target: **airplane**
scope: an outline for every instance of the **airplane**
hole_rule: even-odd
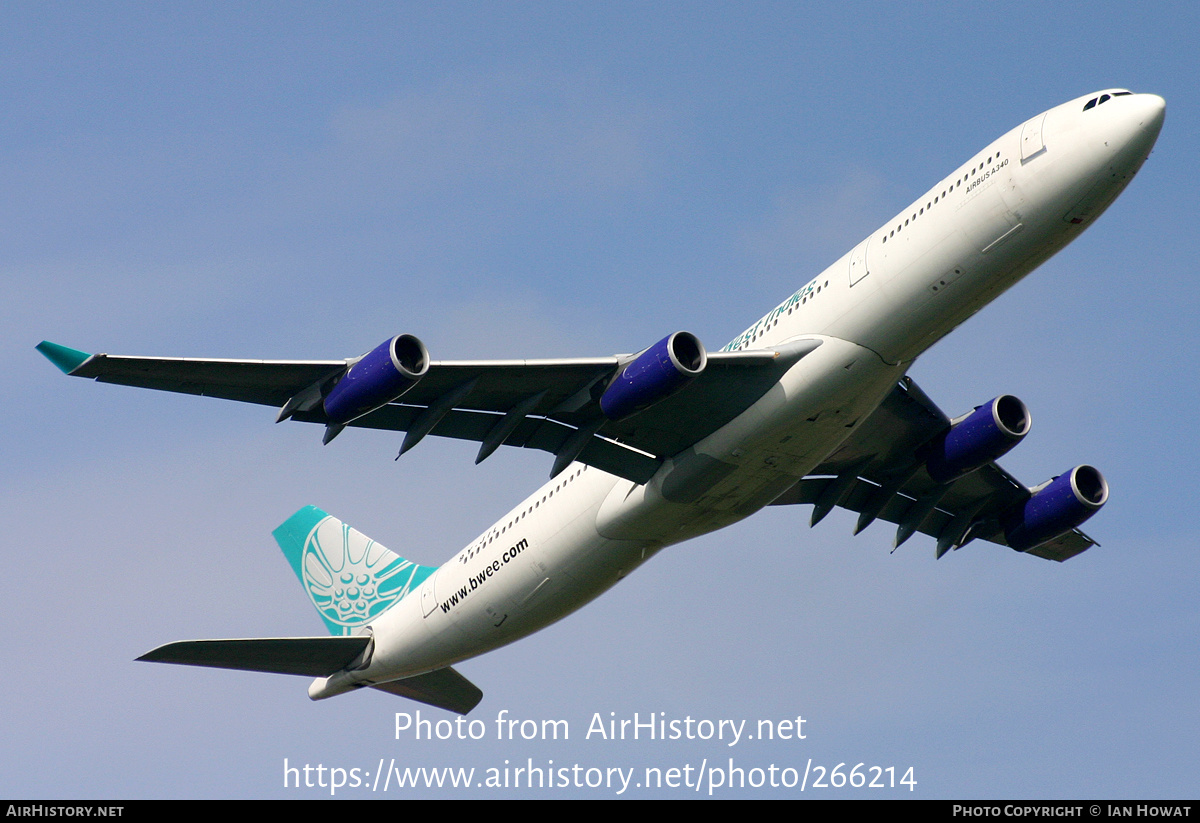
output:
[[[878,519],[896,524],[895,548],[919,531],[934,538],[938,558],[977,539],[1061,563],[1097,544],[1077,528],[1106,503],[1110,489],[1099,470],[1083,464],[1029,489],[995,463],[1028,433],[1032,416],[1022,400],[1004,394],[952,420],[905,374],[920,354],[1076,238],[1122,192],[1151,152],[1165,119],[1165,101],[1159,96],[1108,88],[1041,112],[988,145],[715,353],[686,331],[676,331],[639,353],[593,358],[489,361],[434,361],[418,337],[400,333],[358,358],[314,362],[130,357],[91,354],[46,341],[36,347],[66,374],[107,382],[280,407],[277,419],[322,424],[326,445],[349,426],[404,431],[401,455],[430,434],[479,442],[477,464],[504,445],[544,450],[554,456],[550,480],[438,568],[404,559],[314,506],[304,507],[273,533],[331,636],[183,641],[153,649],[139,660],[311,676],[314,701],[368,686],[465,715],[481,701],[483,692],[451,666],[535,632],[590,602],[665,547],[728,526],[769,505],[811,504],[813,526],[836,506],[858,513],[856,534]]]

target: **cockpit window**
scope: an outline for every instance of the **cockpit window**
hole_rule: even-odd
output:
[[[1098,98],[1091,98],[1083,107],[1084,112],[1104,103],[1116,96],[1122,96],[1131,95],[1132,92],[1125,90],[1115,90],[1110,93],[1101,94]]]

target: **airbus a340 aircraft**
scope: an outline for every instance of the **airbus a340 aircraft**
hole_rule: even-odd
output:
[[[896,546],[918,531],[935,538],[937,557],[977,539],[1062,562],[1095,544],[1076,528],[1106,502],[1109,489],[1099,470],[1082,464],[1031,490],[994,463],[1028,433],[1031,415],[1020,399],[1003,395],[952,421],[904,374],[918,355],[1078,236],[1122,191],[1149,155],[1162,126],[1166,103],[1158,96],[1114,89],[1082,97],[1037,115],[988,145],[724,347],[710,354],[693,334],[677,331],[637,354],[584,359],[435,362],[419,339],[402,333],[357,359],[319,361],[163,359],[89,354],[44,341],[37,348],[65,373],[108,382],[278,406],[279,418],[322,424],[326,444],[348,426],[405,430],[401,454],[429,434],[479,441],[478,463],[502,445],[541,449],[555,455],[550,480],[439,568],[415,565],[312,506],[299,510],[274,535],[334,637],[187,641],[169,644],[143,655],[143,660],[316,676],[308,694],[315,700],[368,686],[466,714],[483,695],[450,665],[536,632],[595,598],[664,547],[729,525],[770,504],[812,503],[814,524],[837,505],[859,513],[857,532],[879,518],[897,524]]]

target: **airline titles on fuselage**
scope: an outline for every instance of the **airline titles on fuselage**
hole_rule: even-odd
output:
[[[462,587],[441,603],[442,613],[448,613],[453,608],[464,600],[470,592],[475,590],[499,571],[502,567],[529,547],[527,539],[523,538],[501,553],[499,557],[468,578],[467,585]]]
[[[724,346],[721,351],[735,351],[745,348],[762,334],[774,326],[782,315],[792,313],[797,306],[805,304],[824,289],[829,287],[829,281],[820,282],[822,278],[814,279],[794,293],[787,299],[736,338]]]

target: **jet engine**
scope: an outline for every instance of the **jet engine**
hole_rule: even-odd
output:
[[[600,406],[605,416],[611,420],[619,420],[650,407],[677,392],[703,371],[707,363],[707,353],[701,341],[694,335],[684,330],[672,334],[645,350],[626,366],[607,388],[600,399]]]
[[[354,362],[324,398],[323,408],[331,424],[342,426],[398,398],[414,386],[428,372],[430,360],[429,354],[424,344],[412,335],[403,334],[386,341]]]
[[[1028,551],[1082,524],[1104,505],[1108,496],[1108,486],[1100,471],[1088,465],[1080,465],[1069,472],[1056,477],[1040,488],[1023,504],[1010,511],[1004,521],[1006,540],[1011,547],[1019,551]]]
[[[930,476],[938,483],[947,483],[998,459],[1021,441],[1031,428],[1031,416],[1028,409],[1022,401],[1012,395],[1002,395],[979,407],[931,444],[926,463]]]

